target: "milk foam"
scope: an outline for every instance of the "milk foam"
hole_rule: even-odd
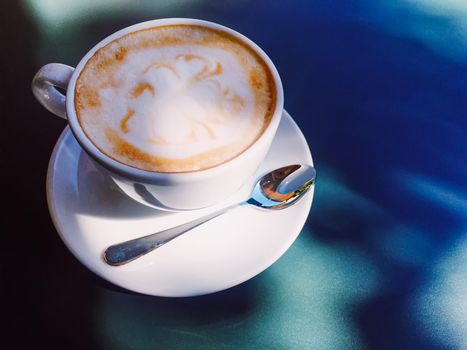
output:
[[[83,70],[78,80],[75,97],[78,117],[83,129],[93,143],[105,153],[123,163],[146,170],[166,172],[193,171],[214,166],[234,157],[250,146],[260,135],[269,121],[274,99],[272,78],[263,61],[242,43],[216,31],[200,27],[178,25],[137,32],[114,41],[96,53]]]

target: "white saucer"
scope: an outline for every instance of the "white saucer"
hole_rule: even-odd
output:
[[[276,261],[292,244],[303,227],[312,204],[313,188],[296,204],[284,210],[266,212],[250,206],[240,207],[198,227],[152,252],[126,265],[115,267],[107,265],[102,259],[102,254],[106,247],[119,242],[156,232],[195,218],[223,206],[226,202],[211,208],[188,212],[172,213],[155,210],[138,203],[122,194],[96,168],[85,152],[81,149],[67,126],[59,139],[50,160],[47,181],[47,194],[50,213],[58,233],[71,252],[88,268],[106,280],[129,290],[150,295],[175,297],[200,295],[219,291],[239,284],[260,273]],[[269,153],[257,172],[258,177],[271,169],[294,163],[312,163],[311,153],[303,135],[288,113],[285,112]],[[250,188],[242,188],[238,194],[238,198],[230,198],[229,203],[246,196],[250,193]]]

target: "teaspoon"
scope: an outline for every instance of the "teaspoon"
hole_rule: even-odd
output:
[[[108,264],[114,266],[122,265],[134,260],[160,247],[166,243],[188,231],[238,206],[247,205],[252,205],[260,208],[274,210],[284,209],[295,203],[314,184],[316,173],[315,168],[309,165],[299,164],[295,164],[276,169],[266,174],[260,178],[253,189],[249,199],[243,202],[235,204],[214,212],[202,217],[181,225],[152,234],[113,245],[107,248],[103,255],[104,261]]]

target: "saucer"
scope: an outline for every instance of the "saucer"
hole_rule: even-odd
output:
[[[266,211],[250,206],[239,207],[195,228],[152,252],[125,265],[115,267],[107,265],[102,258],[103,251],[110,245],[163,230],[194,219],[234,202],[247,198],[252,188],[242,188],[235,196],[216,206],[199,210],[173,213],[149,208],[123,195],[111,181],[98,171],[95,165],[78,144],[68,126],[59,138],[51,157],[47,177],[47,195],[50,214],[61,239],[77,259],[96,274],[116,285],[132,291],[150,295],[176,297],[202,295],[230,288],[255,276],[273,264],[292,244],[303,227],[311,207],[314,187],[295,205],[283,210]],[[284,111],[283,117],[269,152],[256,174],[257,178],[272,169],[295,163],[313,164],[310,150],[302,133],[288,113]]]

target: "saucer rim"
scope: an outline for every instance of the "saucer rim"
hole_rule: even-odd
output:
[[[54,198],[53,190],[56,176],[54,171],[58,158],[58,154],[65,138],[69,135],[74,136],[68,124],[58,138],[50,157],[47,171],[46,188],[47,203],[51,219],[60,238],[76,259],[91,271],[101,278],[124,289],[146,295],[162,297],[186,297],[206,295],[229,289],[247,281],[263,272],[276,262],[291,246],[299,236],[307,220],[313,203],[314,193],[314,186],[301,200],[307,202],[302,211],[294,214],[301,218],[303,217],[302,222],[280,243],[280,248],[270,255],[268,259],[264,259],[259,268],[251,268],[246,272],[242,274],[238,274],[237,278],[230,279],[228,283],[222,283],[227,286],[218,289],[204,292],[171,294],[157,293],[152,293],[125,285],[108,276],[94,264],[83,257],[80,253],[71,243],[64,232],[66,229],[65,225],[61,223]],[[288,112],[284,109],[282,118],[287,118],[296,133],[296,137],[301,138],[300,143],[306,146],[310,164],[314,165],[311,150],[306,139],[298,125]],[[85,152],[78,143],[81,152]]]

